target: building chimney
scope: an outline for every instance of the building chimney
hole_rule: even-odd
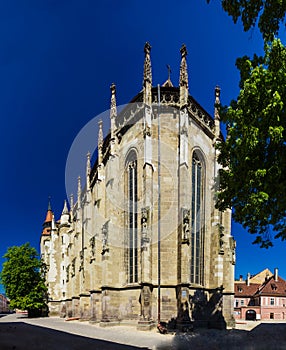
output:
[[[265,281],[267,281],[269,278],[269,273],[267,272],[265,277]]]
[[[250,284],[250,273],[248,273],[247,276],[246,283],[248,287]]]
[[[278,280],[278,268],[275,268],[274,271],[274,279],[276,283]]]
[[[239,281],[243,281],[243,276],[241,274],[239,277]]]

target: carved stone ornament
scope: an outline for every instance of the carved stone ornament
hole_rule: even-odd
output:
[[[75,257],[72,261],[71,268],[71,276],[74,277],[75,275],[75,269],[76,259]]]
[[[146,321],[150,320],[151,316],[151,312],[152,296],[149,286],[144,286],[141,292],[140,298],[141,306],[141,312],[142,318],[145,322]]]
[[[185,45],[183,45],[180,50],[181,54],[181,58],[180,73],[180,86],[184,86],[188,87],[188,78],[187,65],[186,58],[187,54],[187,50]]]
[[[184,123],[181,128],[181,135],[185,135],[188,136],[188,130],[185,123]]]
[[[110,113],[110,118],[115,118],[117,117],[117,113],[116,96],[116,87],[114,83],[113,82],[110,88],[111,90],[111,96]]]
[[[236,263],[236,242],[234,238],[232,237],[230,237],[229,240],[231,252],[231,261],[234,266]]]
[[[69,282],[70,266],[69,264],[66,268],[66,282]]]
[[[151,130],[150,126],[146,124],[143,131],[143,137],[146,138],[146,136],[149,136],[150,138],[151,134]]]
[[[101,254],[103,255],[107,252],[109,251],[108,242],[108,220],[102,227],[102,250]]]
[[[95,236],[94,236],[89,240],[90,250],[90,264],[94,259],[95,261]]]
[[[182,211],[182,243],[186,243],[189,244],[190,232],[190,210],[185,208],[183,208]]]
[[[144,48],[145,55],[144,68],[144,84],[146,80],[147,81],[151,84],[152,84],[152,80],[151,63],[150,55],[151,47],[150,45],[147,41]]]
[[[215,88],[215,119],[220,119],[219,113],[219,109],[218,108],[220,104],[220,88],[221,87],[217,86]]]
[[[146,207],[141,209],[141,244],[143,248],[147,243],[151,242],[150,241],[150,237],[149,239],[148,234],[149,214],[149,208]]]
[[[79,272],[80,270],[81,272],[84,268],[84,253],[82,249],[79,254],[80,256]]]
[[[224,253],[224,227],[222,225],[218,224],[219,228],[218,241],[219,239],[219,254],[223,255]]]

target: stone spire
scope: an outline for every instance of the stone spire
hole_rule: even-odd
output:
[[[64,206],[62,212],[62,214],[69,214],[69,211],[67,206],[67,202],[65,199],[64,204]]]
[[[110,116],[110,126],[111,124],[110,130],[111,134],[110,145],[110,152],[112,156],[114,153],[115,138],[116,120],[117,114],[116,95],[116,87],[114,83],[112,83],[111,87],[110,85],[111,95]]]
[[[99,120],[98,124],[99,128],[98,135],[98,164],[99,166],[102,162],[102,156],[103,140],[103,135],[102,124],[102,120]]]
[[[69,211],[67,206],[67,202],[65,199],[64,204],[64,206],[62,212],[60,220],[61,225],[66,224],[68,224],[69,220]]]
[[[183,44],[180,50],[181,54],[180,74],[179,84],[180,86],[180,107],[182,108],[186,106],[188,102],[188,80],[187,63],[186,58],[187,54],[187,50],[185,45]]]
[[[112,119],[117,117],[117,113],[116,96],[116,86],[113,82],[110,87],[111,93],[111,97],[110,114],[110,118]]]
[[[73,216],[74,202],[74,196],[72,193],[70,196],[70,213],[71,221],[73,220]]]
[[[77,193],[77,201],[78,207],[76,208],[80,208],[81,204],[81,178],[79,175],[77,181],[78,186]]]
[[[151,63],[150,54],[151,48],[150,44],[146,41],[144,48],[145,57],[144,64],[143,84],[143,102],[149,105],[153,104],[152,103],[152,94],[151,90],[152,86],[152,76]]]
[[[72,193],[70,196],[70,210],[72,211],[74,207],[74,196]]]
[[[216,86],[215,89],[215,106],[214,113],[215,129],[215,133],[216,137],[219,137],[220,135],[220,118],[219,114],[220,96],[220,92],[221,90],[219,86]]]
[[[87,154],[86,169],[86,186],[88,191],[90,188],[90,177],[91,167],[91,163],[90,159],[91,155],[89,151]]]

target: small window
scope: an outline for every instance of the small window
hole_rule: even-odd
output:
[[[241,300],[241,306],[244,306],[244,300]]]
[[[242,289],[239,285],[238,289],[238,293],[239,291],[241,294],[242,290]]]
[[[274,305],[274,298],[270,298],[270,305]]]
[[[277,290],[277,285],[274,283],[272,283],[271,286],[272,290]]]
[[[270,319],[274,319],[274,313],[270,313]]]
[[[239,307],[239,301],[237,299],[235,304],[236,306],[234,307]]]

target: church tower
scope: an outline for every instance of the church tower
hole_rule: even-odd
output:
[[[51,234],[52,226],[54,218],[53,217],[53,213],[51,207],[50,199],[49,199],[47,212],[45,222],[44,220],[43,226],[42,235],[49,235]]]

